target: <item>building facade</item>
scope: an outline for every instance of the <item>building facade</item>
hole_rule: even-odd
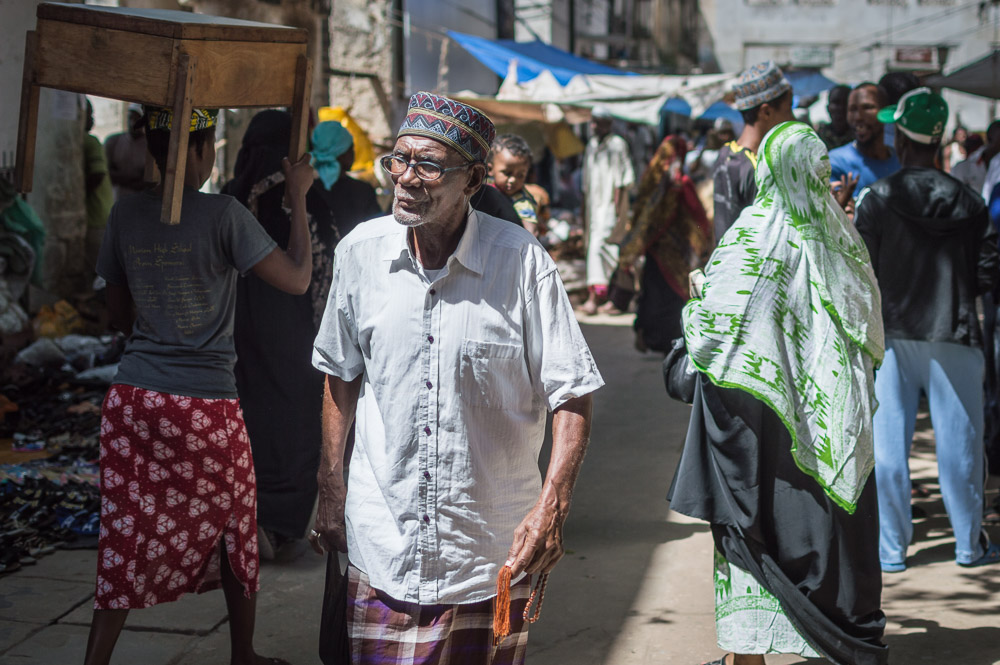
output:
[[[946,70],[974,60],[990,52],[996,39],[998,15],[997,7],[991,4],[961,0],[699,0],[705,33],[700,36],[700,60],[705,70],[738,71],[760,60],[771,59],[784,66],[819,68],[831,79],[850,84],[877,80],[888,71],[910,71],[923,74]],[[953,113],[953,119],[974,130],[984,129],[991,118],[991,103],[981,98],[945,91]]]

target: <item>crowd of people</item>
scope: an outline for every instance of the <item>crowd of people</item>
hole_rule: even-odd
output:
[[[113,325],[129,339],[102,411],[100,552],[87,664],[108,663],[128,612],[222,586],[229,611],[233,663],[280,663],[255,654],[253,637],[260,564],[306,538],[319,553],[347,552],[347,572],[328,566],[328,594],[346,625],[322,627],[332,651],[354,663],[523,664],[532,614],[563,551],[562,532],[590,434],[593,393],[605,384],[576,319],[635,310],[635,347],[663,353],[668,393],[694,406],[670,497],[672,509],[712,524],[719,665],[760,665],[768,653],[791,653],[856,665],[886,664],[881,575],[905,570],[912,532],[908,457],[921,395],[926,396],[935,428],[942,492],[955,537],[955,563],[970,568],[1000,562],[1000,548],[984,532],[984,446],[997,398],[991,328],[981,328],[976,301],[984,296],[989,322],[1000,262],[988,205],[1000,197],[1000,123],[982,139],[962,129],[946,144],[947,104],[939,95],[904,77],[829,91],[830,123],[815,129],[795,118],[792,87],[778,66],[766,61],[744,71],[732,87],[743,130],[718,121],[701,146],[675,131],[661,141],[637,178],[634,152],[606,108],[594,108],[579,173],[587,291],[576,312],[549,251],[552,195],[534,177],[537,161],[524,137],[498,131],[485,113],[426,91],[413,94],[391,150],[377,161],[393,187],[391,209],[384,215],[372,186],[352,177],[353,137],[338,121],[319,122],[311,132],[311,155],[288,162],[292,118],[285,111],[262,111],[246,128],[232,178],[219,195],[198,192],[214,168],[217,111],[202,108],[179,120],[166,108],[133,108],[127,132],[108,140],[104,167],[97,153],[87,191],[107,202],[111,182],[115,197],[95,260]],[[143,189],[147,151],[163,170],[172,124],[190,125],[181,222],[159,223],[160,189]],[[544,477],[537,466],[548,422],[553,449]]]

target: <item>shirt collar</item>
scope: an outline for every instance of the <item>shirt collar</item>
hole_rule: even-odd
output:
[[[467,220],[465,230],[455,251],[447,261],[456,260],[469,270],[479,275],[483,275],[483,262],[480,241],[478,213],[474,210],[470,204],[467,208]],[[406,256],[416,267],[416,258],[412,255],[408,240],[409,227],[399,225],[399,231],[388,241],[382,260],[396,261]]]
[[[453,255],[465,268],[479,275],[483,274],[483,265],[480,241],[478,212],[473,209],[470,204],[467,209],[467,221],[464,233]]]

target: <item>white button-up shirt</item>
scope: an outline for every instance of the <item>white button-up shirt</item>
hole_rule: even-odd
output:
[[[423,604],[478,602],[495,595],[495,580],[512,544],[514,530],[536,503],[543,485],[537,461],[544,436],[546,412],[604,385],[578,325],[552,259],[527,231],[511,223],[470,210],[464,236],[443,270],[431,281],[411,250],[406,229],[389,216],[361,224],[336,246],[332,289],[312,357],[316,368],[347,381],[364,376],[357,412],[356,442],[349,468],[346,520],[349,559],[370,577],[372,585],[395,599]]]

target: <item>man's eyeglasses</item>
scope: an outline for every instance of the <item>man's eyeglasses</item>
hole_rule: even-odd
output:
[[[423,181],[432,181],[440,179],[447,172],[468,168],[475,162],[467,162],[463,165],[445,168],[435,162],[427,161],[408,161],[396,155],[386,155],[380,159],[380,164],[387,173],[395,176],[399,176],[405,173],[411,166],[418,178]]]

